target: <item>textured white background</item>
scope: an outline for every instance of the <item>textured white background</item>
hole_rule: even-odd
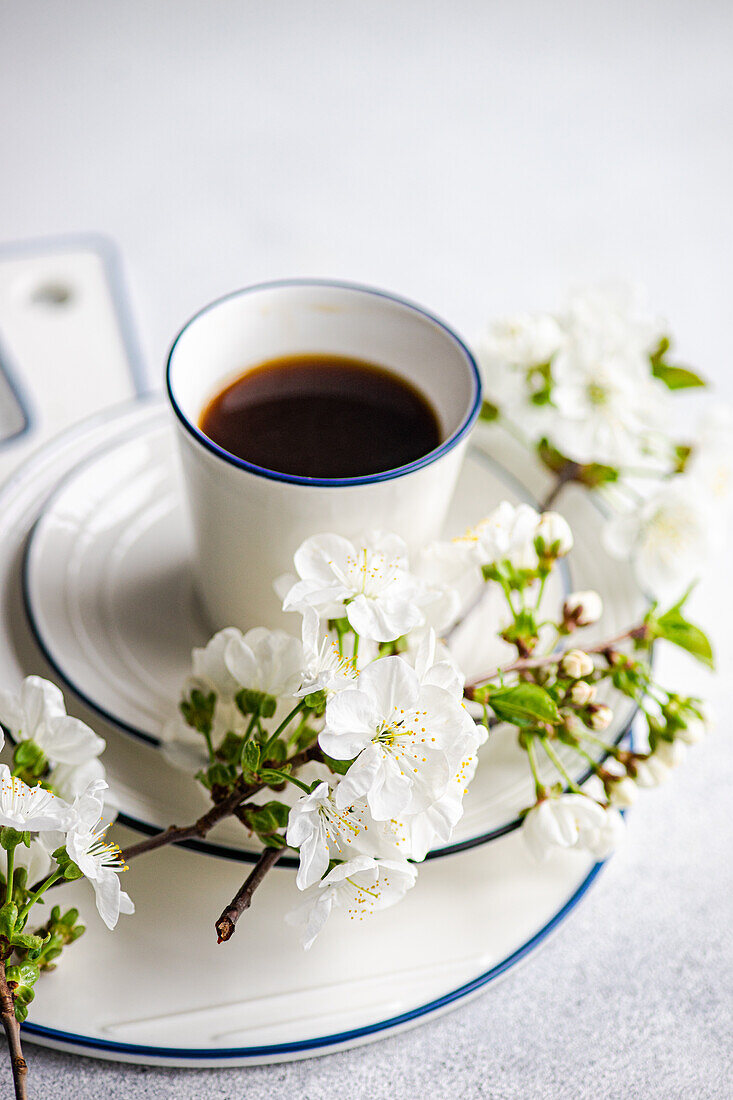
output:
[[[559,305],[565,286],[612,274],[642,279],[676,331],[681,353],[731,398],[733,7],[724,2],[416,2],[165,0],[121,3],[0,1],[0,240],[95,229],[115,237],[125,256],[153,384],[160,380],[165,349],[180,323],[202,303],[241,284],[291,274],[342,276],[391,288],[432,306],[470,337],[487,318],[513,308]],[[409,1034],[354,1052],[285,1067],[198,1073],[117,1067],[31,1049],[34,1095],[59,1097],[368,1097],[375,1100],[426,1098],[728,1097],[733,1041],[731,754],[729,739],[731,647],[724,620],[733,613],[730,585],[711,578],[696,598],[697,615],[715,623],[723,673],[716,685],[681,662],[665,661],[668,674],[715,697],[721,722],[673,785],[646,797],[631,817],[629,842],[586,901],[539,955],[473,1004]]]

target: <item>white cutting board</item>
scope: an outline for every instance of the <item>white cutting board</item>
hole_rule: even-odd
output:
[[[119,257],[114,245],[104,238],[89,236],[0,244],[0,480],[4,479],[25,457],[59,431],[105,407],[146,391],[148,386],[126,296]]]

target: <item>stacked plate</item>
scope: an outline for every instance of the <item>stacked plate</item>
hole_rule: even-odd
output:
[[[236,821],[225,821],[204,840],[136,860],[124,883],[138,908],[111,936],[90,914],[86,936],[40,984],[26,1035],[40,1042],[119,1060],[194,1065],[242,1064],[305,1057],[378,1038],[459,1003],[505,972],[542,940],[575,905],[599,870],[586,856],[570,851],[539,868],[523,851],[517,813],[532,801],[532,779],[511,731],[498,728],[482,751],[480,766],[465,803],[466,811],[449,846],[432,852],[415,888],[400,905],[348,930],[336,916],[307,955],[281,918],[297,899],[291,859],[284,858],[265,883],[233,940],[217,948],[212,922],[241,883],[258,850]],[[168,413],[158,400],[138,401],[85,422],[39,451],[0,491],[0,584],[5,609],[0,619],[0,682],[9,688],[31,673],[49,676],[66,691],[68,708],[105,736],[107,776],[121,810],[118,842],[130,843],[129,829],[147,833],[195,819],[207,806],[205,791],[167,761],[158,741],[190,666],[190,649],[208,638],[190,581],[191,546]],[[569,493],[565,510],[573,526],[577,546],[545,598],[553,608],[570,589],[596,588],[606,603],[603,633],[619,632],[637,616],[641,598],[627,568],[607,558],[599,546],[600,515],[583,495]],[[536,470],[517,480],[485,446],[473,444],[464,467],[446,530],[459,531],[504,499],[531,501]],[[472,622],[456,637],[456,654],[469,676],[492,668],[503,655]],[[94,904],[82,883],[64,889],[85,914]],[[622,700],[612,734],[618,740],[628,729],[634,714]],[[565,760],[576,781],[585,779],[572,754]],[[67,981],[74,983],[75,998],[65,996]]]

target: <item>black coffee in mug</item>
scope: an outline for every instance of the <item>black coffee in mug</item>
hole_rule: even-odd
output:
[[[234,456],[271,471],[307,477],[333,479],[375,474],[407,465],[438,447],[441,441],[439,423],[433,408],[418,390],[387,368],[367,361],[324,354],[303,354],[270,360],[240,375],[211,399],[200,416],[199,429],[214,442]]]

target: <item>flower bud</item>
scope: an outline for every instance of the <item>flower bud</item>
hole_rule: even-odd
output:
[[[600,595],[592,590],[573,592],[566,599],[563,606],[563,620],[566,628],[584,627],[595,623],[600,619],[603,611],[603,605]]]
[[[596,694],[596,687],[588,683],[584,680],[576,680],[572,685],[569,692],[569,697],[573,704],[579,707],[584,707],[593,701]]]
[[[639,759],[634,762],[635,780],[639,787],[649,788],[659,786],[669,778],[670,768],[655,753],[647,757]]]
[[[664,740],[659,742],[654,751],[653,756],[660,761],[670,769],[675,767],[682,763],[686,755],[687,749],[685,745],[680,740],[668,741]]]
[[[592,704],[589,708],[588,724],[590,728],[596,731],[602,731],[608,728],[613,718],[613,712],[610,707],[605,704]]]
[[[709,708],[704,704],[696,702],[696,708],[700,713],[689,712],[685,718],[685,726],[679,729],[676,734],[676,738],[685,744],[690,745],[698,743],[708,731],[712,722],[712,717]]]
[[[535,544],[540,557],[551,558],[556,558],[566,555],[573,547],[573,538],[571,530],[566,520],[557,512],[544,512],[540,518],[535,535]]]
[[[610,803],[614,806],[624,809],[630,807],[636,800],[638,793],[638,789],[636,783],[628,776],[622,776],[608,784],[607,791]]]
[[[580,739],[585,732],[584,724],[574,711],[568,708],[562,708],[560,712],[562,719],[562,725],[561,729],[567,734],[576,739]]]
[[[589,675],[594,671],[594,663],[591,657],[583,651],[577,649],[573,649],[564,654],[559,666],[559,670],[562,675],[575,680],[580,679]]]

